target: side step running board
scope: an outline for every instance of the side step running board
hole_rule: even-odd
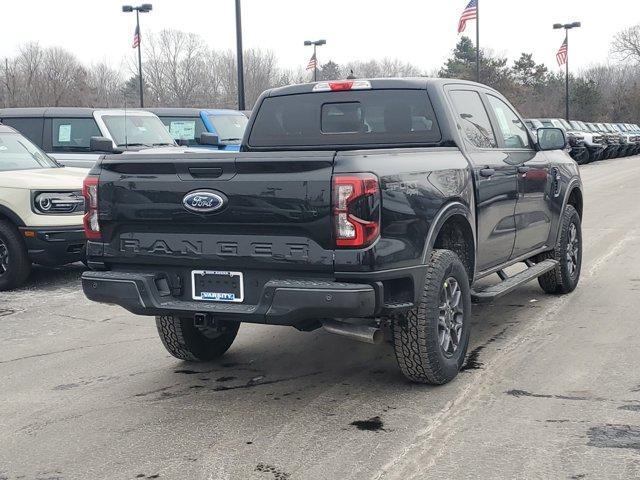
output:
[[[503,281],[495,285],[490,286],[483,290],[479,291],[472,290],[471,295],[472,301],[476,303],[487,303],[509,293],[520,286],[554,269],[558,263],[558,260],[548,259],[529,267],[525,270],[511,277],[505,275],[501,275],[501,279],[504,276]]]

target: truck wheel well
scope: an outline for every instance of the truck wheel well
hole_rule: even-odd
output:
[[[583,208],[583,201],[582,194],[579,188],[575,187],[571,192],[567,203],[573,206],[577,211],[582,220]]]
[[[475,262],[475,253],[473,232],[466,218],[461,215],[453,215],[443,224],[434,243],[433,249],[444,249],[452,251],[457,254],[464,266],[469,278],[470,283],[473,281]]]

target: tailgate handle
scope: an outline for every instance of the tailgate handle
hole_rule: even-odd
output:
[[[218,167],[189,167],[189,173],[195,178],[217,178],[221,176],[223,172],[223,169]]]

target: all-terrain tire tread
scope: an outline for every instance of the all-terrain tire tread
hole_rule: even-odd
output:
[[[572,205],[567,204],[561,218],[561,229],[555,246],[553,250],[536,255],[535,261],[540,262],[547,259],[555,259],[560,263],[552,270],[538,277],[538,282],[543,291],[549,294],[564,294],[569,293],[575,289],[577,282],[573,285],[569,284],[564,277],[562,269],[563,252],[569,225],[574,217],[580,218],[577,211]]]
[[[393,339],[396,358],[402,373],[411,380],[418,383],[442,384],[450,380],[445,375],[435,350],[428,347],[428,333],[427,306],[434,295],[438,298],[440,291],[441,273],[452,263],[458,263],[464,269],[460,260],[454,252],[446,250],[434,250],[427,268],[425,279],[425,285],[419,304],[409,311],[403,320],[393,322]]]
[[[25,244],[17,228],[11,223],[5,220],[0,220],[0,235],[4,237],[8,243],[7,248],[10,249],[9,268],[4,279],[0,277],[0,291],[13,289],[23,284],[29,276],[31,271],[31,261],[29,258]]]
[[[215,338],[206,338],[193,324],[192,318],[187,318],[168,315],[156,316],[156,325],[161,340],[167,351],[173,356],[179,359],[192,362],[199,362],[211,360],[220,357],[229,349],[237,334],[239,324],[232,323],[228,327],[228,331]]]

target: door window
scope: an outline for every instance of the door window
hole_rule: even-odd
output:
[[[4,118],[0,119],[0,123],[10,126],[19,131],[23,135],[40,147],[42,147],[42,143],[44,119],[42,118],[35,117],[33,118]]]
[[[487,95],[488,100],[497,120],[500,134],[501,134],[506,148],[513,149],[523,149],[531,147],[526,127],[512,109],[504,102],[500,99],[492,95]]]
[[[75,151],[90,151],[90,138],[93,136],[101,136],[101,132],[93,118],[52,118],[52,147],[54,152]]]
[[[479,94],[474,91],[456,90],[458,91],[451,91],[450,96],[457,114],[457,118],[459,126],[466,139],[473,145],[479,148],[497,148],[497,142],[487,113]]]
[[[159,118],[167,128],[172,136],[176,141],[181,140],[187,142],[188,146],[195,146],[199,144],[200,135],[206,131],[204,123],[199,116],[187,117],[164,116]]]

